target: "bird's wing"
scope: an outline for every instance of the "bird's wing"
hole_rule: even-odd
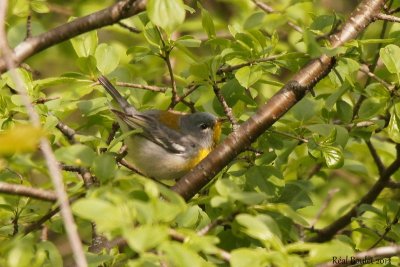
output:
[[[133,115],[129,115],[123,112],[116,110],[112,110],[119,118],[127,124],[129,128],[134,129],[140,128],[144,131],[140,134],[149,140],[162,147],[168,151],[175,154],[184,154],[188,152],[195,144],[189,136],[185,135],[178,131],[170,128],[157,122],[157,118],[154,114],[138,113]]]

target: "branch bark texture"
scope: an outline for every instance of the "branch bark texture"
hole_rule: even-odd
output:
[[[41,51],[54,45],[70,39],[83,33],[109,25],[116,23],[120,20],[130,17],[137,14],[145,9],[146,0],[122,0],[107,8],[83,17],[78,18],[68,23],[64,24],[49,31],[34,37],[29,38],[14,48],[14,56],[15,64],[17,65],[33,55]],[[4,60],[0,60],[0,73],[1,73],[7,70],[6,63]]]
[[[198,192],[221,170],[240,153],[254,141],[280,118],[292,107],[303,98],[307,91],[313,88],[317,82],[327,75],[334,65],[335,59],[326,55],[313,60],[302,68],[292,79],[265,104],[249,119],[240,126],[237,131],[232,133],[212,152],[199,164],[190,172],[180,179],[172,188],[175,191],[188,200]],[[331,36],[329,40],[332,48],[336,48],[353,39],[359,34],[374,20],[375,16],[379,13],[385,2],[384,0],[365,0],[360,3],[339,32]]]

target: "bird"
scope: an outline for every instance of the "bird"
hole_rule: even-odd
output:
[[[128,132],[133,131],[134,133],[125,137],[124,142],[128,149],[127,160],[132,163],[137,170],[145,176],[158,180],[176,180],[180,178],[194,167],[213,150],[219,141],[221,133],[221,124],[222,120],[209,112],[182,113],[170,110],[159,110],[155,109],[143,111],[139,111],[125,99],[105,76],[99,75],[98,81],[119,105],[120,110],[112,108],[111,111],[116,115],[119,125],[123,132]]]

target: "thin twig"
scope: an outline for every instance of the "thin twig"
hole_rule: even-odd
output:
[[[45,190],[37,188],[34,188],[16,184],[12,184],[3,182],[0,182],[0,193],[23,196],[42,200],[53,202],[57,201],[57,197],[55,193],[52,191]]]
[[[303,143],[308,143],[309,141],[310,140],[301,137],[290,134],[286,132],[284,132],[277,130],[268,130],[268,132],[269,132],[281,135],[292,139],[297,140]]]
[[[310,225],[311,232],[314,229],[315,225],[318,221],[328,206],[332,199],[335,194],[341,190],[338,188],[333,188],[328,191],[328,193],[315,217],[311,223],[310,222],[311,227]]]
[[[71,144],[75,144],[76,143],[75,136],[76,133],[74,129],[71,128],[65,124],[60,121],[59,121],[56,126],[56,127],[68,140]]]
[[[120,127],[118,123],[116,122],[115,121],[112,125],[111,131],[110,132],[107,138],[106,143],[107,146],[110,145],[115,136],[116,133]],[[100,149],[100,152],[103,153],[107,151],[107,149],[108,148],[104,147]]]
[[[238,122],[236,118],[233,113],[232,109],[227,103],[220,90],[220,89],[217,84],[214,83],[213,86],[214,92],[222,106],[226,115],[232,126],[233,131],[237,131],[236,130],[239,126]]]
[[[85,186],[87,189],[91,187],[92,185],[96,183],[96,179],[87,168],[80,166],[74,166],[63,164],[61,162],[60,167],[61,169],[68,172],[75,172],[79,174],[81,176]]]
[[[116,23],[123,28],[128,30],[129,31],[133,33],[140,33],[142,32],[138,29],[132,26],[130,26],[120,21]]]
[[[340,230],[346,226],[350,223],[352,218],[358,215],[358,210],[361,205],[366,204],[372,204],[387,185],[390,180],[390,178],[400,167],[400,145],[396,145],[396,158],[385,170],[380,176],[379,178],[369,191],[360,199],[358,203],[347,212],[335,221],[326,227],[317,231],[317,236],[312,237],[306,241],[310,242],[323,242],[330,239]]]
[[[354,120],[358,115],[359,110],[362,104],[366,98],[362,93],[354,106],[352,120]],[[376,53],[372,61],[371,67],[369,69],[370,72],[374,73],[375,70],[378,64],[378,62],[380,55],[379,53]],[[380,34],[379,38],[382,39],[385,37],[386,31],[388,25],[388,21],[384,19],[384,21]],[[373,77],[369,76],[364,86],[365,89],[370,83],[372,78]],[[375,51],[379,51],[382,47],[382,43],[379,43]],[[390,4],[391,5],[393,1],[391,1]],[[375,18],[377,17],[373,17],[372,20]]]
[[[393,92],[394,88],[395,90],[395,85],[393,85],[389,83],[377,76],[369,70],[369,68],[366,64],[362,64],[360,68],[360,71],[366,74],[370,77],[378,82],[383,86],[390,92]]]
[[[44,223],[49,220],[56,214],[60,211],[60,206],[59,206],[51,210],[43,216],[38,220],[28,225],[24,228],[24,235],[26,235],[41,228]],[[72,203],[86,195],[83,193],[69,199],[71,204]]]
[[[179,99],[177,92],[176,82],[174,77],[173,70],[171,63],[170,56],[170,51],[167,51],[164,57],[162,57],[166,63],[170,77],[172,90],[172,94],[171,103],[178,103]]]
[[[398,223],[399,221],[400,211],[400,207],[398,207],[398,209],[392,221],[385,227],[385,231],[384,232],[380,237],[370,248],[370,249],[374,248],[383,240],[384,240],[388,233],[392,230],[392,226]]]
[[[390,180],[387,185],[386,187],[394,189],[399,189],[400,187],[400,182],[397,182]]]
[[[400,18],[395,16],[381,13],[380,13],[375,16],[376,20],[377,19],[391,22],[400,23]]]
[[[78,267],[83,267],[88,266],[83,250],[82,245],[72,213],[64,187],[62,175],[48,139],[43,137],[40,141],[40,146],[48,168],[61,208],[61,212],[68,238],[72,248],[75,261]],[[7,42],[7,36],[5,30],[5,24],[8,1],[4,0],[0,4],[0,47],[2,51],[2,56],[8,70],[17,90],[21,97],[24,105],[27,110],[29,118],[33,126],[37,127],[41,126],[39,115],[34,108],[28,96],[25,83],[20,75],[16,70],[14,55]]]
[[[217,70],[217,74],[227,73],[232,72],[239,69],[244,67],[253,65],[259,63],[272,61],[277,59],[285,55],[285,53],[280,53],[282,54],[274,55],[254,60],[249,61],[244,63],[231,66],[228,66],[222,67]]]
[[[30,13],[27,17],[26,28],[26,35],[24,40],[25,40],[29,39],[32,35],[32,25],[31,21],[32,19],[31,10]]]
[[[387,12],[387,13],[391,15],[400,11],[400,7],[396,7],[398,8],[395,8]]]
[[[375,148],[369,140],[365,141],[366,144],[367,145],[371,155],[374,161],[376,166],[377,166],[379,174],[382,175],[382,174],[385,170],[385,166],[384,165]]]
[[[132,88],[143,89],[155,92],[164,92],[169,88],[160,87],[152,85],[147,85],[131,83],[123,82],[116,82],[117,87],[118,86]]]
[[[199,85],[191,85],[188,89],[182,96],[178,96],[178,99],[176,103],[171,102],[168,108],[168,109],[172,109],[180,102],[181,102],[188,106],[191,110],[193,112],[194,107],[195,106],[190,103],[184,100],[184,99],[192,93],[201,86]],[[193,110],[192,108],[193,106]]]
[[[276,11],[270,6],[263,2],[255,0],[252,0],[257,6],[265,12],[269,14],[271,13],[275,13]],[[290,21],[288,21],[288,25],[300,33],[303,33],[303,30],[297,25]]]

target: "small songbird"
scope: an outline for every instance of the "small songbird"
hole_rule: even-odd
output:
[[[146,176],[159,180],[168,179],[178,179],[189,171],[195,166],[213,150],[219,140],[221,132],[221,121],[215,116],[206,112],[198,112],[189,114],[183,113],[178,113],[173,111],[151,110],[140,112],[127,102],[106,77],[101,76],[97,79],[101,84],[120,106],[121,111],[113,109],[112,110],[117,116],[122,131],[127,132],[138,128],[138,132],[128,136],[124,141],[128,148],[128,155],[127,159],[134,165],[137,170]]]

